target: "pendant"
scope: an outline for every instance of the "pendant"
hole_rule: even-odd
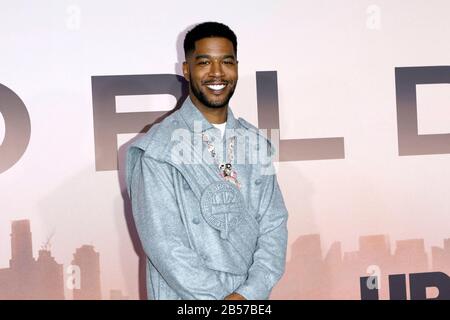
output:
[[[223,177],[230,176],[231,176],[236,173],[234,171],[232,168],[232,165],[229,163],[225,163],[227,164],[221,164],[219,168]]]

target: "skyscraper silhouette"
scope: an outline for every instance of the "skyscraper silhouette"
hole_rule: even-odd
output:
[[[39,289],[40,293],[37,294],[42,299],[47,299],[60,300],[64,299],[64,282],[63,265],[56,262],[54,257],[51,256],[51,252],[48,250],[40,250],[38,258],[36,262],[36,284]]]
[[[30,224],[29,220],[20,220],[12,222],[11,243],[11,251],[10,268],[16,270],[26,270],[32,268],[35,261],[33,257],[32,246],[32,235],[30,229]]]
[[[434,271],[438,271],[443,272],[450,276],[450,238],[448,239],[444,239],[444,246],[443,248],[437,247],[432,247],[432,270]]]
[[[272,293],[272,297],[276,299],[316,299],[320,297],[324,298],[328,297],[329,291],[329,271],[322,258],[321,242],[320,235],[316,234],[299,236],[292,246],[291,260],[287,263],[285,275],[281,280],[279,284]]]
[[[93,246],[89,245],[84,245],[76,250],[72,263],[80,268],[80,289],[73,289],[73,300],[101,300],[100,269],[100,264],[99,253],[95,251]]]
[[[49,250],[41,250],[37,261],[33,258],[32,240],[29,220],[12,221],[11,244],[11,252],[10,267],[6,269],[0,269],[0,299],[64,299],[64,288],[63,265],[56,262]]]
[[[402,273],[407,274],[411,273],[428,272],[428,259],[427,255],[425,251],[425,245],[423,239],[410,239],[408,240],[400,240],[396,241],[396,248],[394,258],[393,268],[395,273]]]

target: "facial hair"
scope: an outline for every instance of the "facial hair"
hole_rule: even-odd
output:
[[[235,90],[235,84],[234,86],[232,82],[227,82],[227,86],[231,86],[230,90],[225,98],[222,103],[213,101],[207,99],[206,95],[198,88],[196,84],[192,79],[191,74],[190,76],[190,87],[192,92],[197,99],[205,106],[211,108],[221,108],[227,105],[229,101],[233,95]]]

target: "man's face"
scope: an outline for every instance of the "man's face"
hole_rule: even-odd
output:
[[[225,38],[219,37],[212,37],[210,38],[204,38],[195,42],[195,50],[186,57],[186,61],[183,65],[183,71],[185,79],[189,81],[190,91],[193,96],[193,102],[211,108],[220,108],[227,105],[234,92],[238,78],[238,70],[237,66],[238,62],[235,55],[232,42]]]

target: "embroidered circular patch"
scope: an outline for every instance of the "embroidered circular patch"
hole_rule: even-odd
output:
[[[204,218],[210,226],[220,231],[220,234],[223,239],[227,239],[229,233],[239,222],[243,215],[245,208],[243,196],[237,187],[226,181],[218,181],[212,183],[206,187],[202,194],[200,203],[202,214]]]

